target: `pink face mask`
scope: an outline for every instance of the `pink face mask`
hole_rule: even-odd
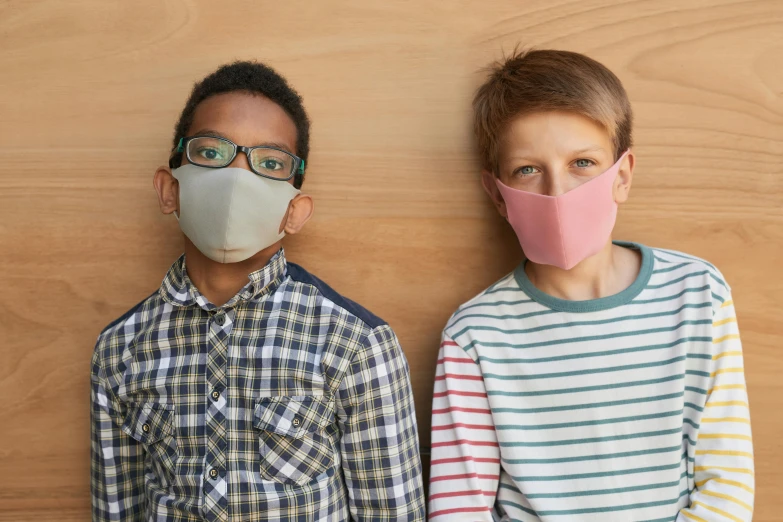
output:
[[[585,259],[599,252],[609,240],[616,220],[617,206],[613,196],[613,184],[626,151],[608,170],[576,188],[558,196],[540,195],[508,187],[495,178],[499,190],[506,204],[508,219],[516,234],[526,257],[534,263],[552,265],[568,271]]]

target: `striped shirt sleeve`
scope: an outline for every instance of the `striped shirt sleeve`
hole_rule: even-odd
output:
[[[741,344],[735,311],[730,292],[724,284],[719,293],[714,295],[716,301],[713,320],[713,355],[710,387],[701,419],[695,449],[694,480],[696,488],[690,495],[690,506],[681,511],[677,522],[730,520],[740,522],[751,520],[754,500],[754,464],[748,401],[743,369],[743,361]]]
[[[432,419],[432,451],[429,506],[431,520],[454,522],[461,521],[480,521],[491,522],[499,482],[500,462],[499,449],[483,379],[479,366],[471,355],[444,334],[439,354],[435,380]]]

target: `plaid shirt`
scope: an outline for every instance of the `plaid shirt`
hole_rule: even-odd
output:
[[[250,282],[223,306],[217,308],[201,295],[186,275],[184,255],[172,266],[158,291],[113,323],[99,336],[92,361],[91,390],[92,413],[91,432],[93,521],[273,521],[424,520],[425,510],[416,423],[407,363],[391,327],[356,304],[344,298],[297,265],[287,263],[281,250],[264,268],[249,275]]]

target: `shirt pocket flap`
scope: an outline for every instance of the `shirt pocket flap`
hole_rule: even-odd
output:
[[[174,434],[173,417],[173,410],[163,405],[150,403],[141,405],[137,404],[130,404],[122,428],[124,432],[134,439],[145,444],[151,444],[160,440],[165,436]]]
[[[325,396],[278,396],[276,397],[264,397],[257,400],[254,415],[254,425],[256,429],[296,438],[318,431],[334,423],[334,398]]]

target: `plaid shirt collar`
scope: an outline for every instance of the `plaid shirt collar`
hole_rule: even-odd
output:
[[[161,285],[159,292],[164,301],[178,307],[188,307],[196,305],[207,311],[219,308],[214,305],[200,293],[187,274],[185,254],[182,254],[169,269]],[[226,308],[234,306],[239,300],[247,301],[257,299],[275,291],[287,274],[287,264],[284,251],[282,248],[274,255],[264,267],[251,273],[248,277],[249,281],[239,292],[220,308]]]

